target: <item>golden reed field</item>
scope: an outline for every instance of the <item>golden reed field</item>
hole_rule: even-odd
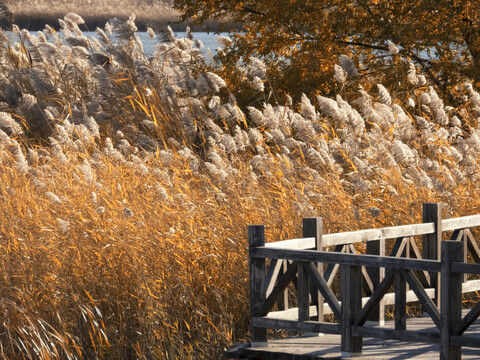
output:
[[[248,339],[247,224],[266,224],[268,240],[300,236],[301,217],[323,216],[326,233],[421,222],[421,202],[438,201],[445,202],[444,218],[479,213],[480,95],[470,83],[458,84],[458,96],[464,101],[457,108],[447,107],[412,64],[400,78],[414,86],[407,100],[392,97],[381,84],[371,84],[368,90],[348,87],[345,69],[339,65],[331,81],[344,81],[345,87],[335,99],[320,96],[295,103],[288,96],[275,104],[239,108],[227,82],[210,71],[204,60],[200,42],[190,34],[178,40],[167,30],[154,54],[145,54],[136,33],[135,19],[113,21],[97,31],[97,37],[86,38],[78,27],[84,20],[72,12],[60,21],[60,32],[48,26],[36,35],[14,26],[13,35],[0,32],[0,182],[1,219],[0,224],[0,353],[6,359],[218,359],[230,344]],[[261,95],[267,82],[264,64],[253,57],[247,66],[238,67],[246,85]],[[347,68],[353,65],[345,55],[339,62]],[[220,43],[228,47],[228,38],[219,38]]]

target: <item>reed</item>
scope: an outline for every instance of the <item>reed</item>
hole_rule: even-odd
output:
[[[446,217],[478,213],[480,203],[478,165],[480,96],[469,83],[458,90],[465,102],[456,109],[446,107],[429,84],[415,86],[405,104],[389,94],[385,87],[349,91],[347,80],[342,97],[309,99],[305,95],[299,104],[266,104],[262,107],[239,108],[228,84],[207,66],[198,40],[187,31],[187,37],[176,40],[167,29],[154,55],[145,55],[137,35],[134,18],[114,21],[97,30],[98,38],[86,38],[79,27],[83,19],[72,13],[60,21],[63,37],[49,26],[37,36],[14,27],[15,39],[0,36],[0,130],[0,197],[3,205],[0,226],[0,304],[2,357],[11,359],[96,358],[220,359],[225,347],[248,338],[248,303],[246,224],[266,223],[268,240],[299,236],[302,217],[323,216],[326,232],[421,222],[417,210],[424,201],[446,202]],[[245,87],[261,95],[267,80],[262,61],[253,58],[248,67],[240,68]]]

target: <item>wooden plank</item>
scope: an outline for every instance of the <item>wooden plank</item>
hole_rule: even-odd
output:
[[[317,333],[340,334],[340,325],[333,323],[326,323],[310,321],[295,321],[289,320],[273,319],[265,317],[254,317],[252,320],[252,324],[256,327],[260,328],[292,330],[300,331],[304,332]]]
[[[264,245],[267,247],[271,247],[289,249],[314,249],[315,247],[315,241],[316,241],[314,237],[310,237],[306,238],[303,238],[291,239],[274,242],[270,242]]]
[[[295,278],[297,271],[297,265],[298,264],[294,263],[289,265],[286,272],[278,278],[278,281],[276,285],[272,290],[269,296],[265,300],[261,306],[260,311],[259,309],[258,315],[265,316],[273,307],[278,298],[283,295],[284,291],[293,280]]]
[[[422,235],[434,233],[434,225],[427,223],[420,224],[402,225],[400,226],[361,230],[349,232],[344,232],[332,234],[323,234],[322,241],[322,247],[341,245],[374,240],[387,239],[391,239],[399,237],[419,236]],[[313,249],[315,246],[315,237],[309,237],[307,238],[303,238],[291,239],[267,243],[266,247],[284,248],[293,249]]]
[[[480,264],[473,264],[460,262],[456,262],[451,264],[451,271],[457,273],[463,273],[480,275]]]
[[[462,283],[463,275],[460,273],[453,273],[451,267],[453,262],[462,261],[463,255],[463,242],[453,241],[443,241],[441,245],[441,260],[442,264],[441,277],[441,336],[440,359],[461,359],[461,346],[450,344],[450,337],[454,332],[454,330],[459,328],[462,320],[461,316],[462,312]]]
[[[399,269],[424,270],[436,272],[440,271],[441,265],[439,261],[429,260],[424,260],[375,256],[362,254],[346,254],[326,252],[320,252],[309,250],[290,250],[273,248],[257,247],[251,250],[252,256],[257,258],[284,259],[295,261],[304,261],[330,263],[337,263],[345,265],[364,266],[386,267]]]
[[[422,342],[431,343],[438,343],[440,340],[440,334],[437,332],[421,332],[413,330],[399,330],[386,328],[382,328],[359,326],[353,326],[353,333],[360,335],[364,337],[373,337],[377,338],[394,340]]]
[[[459,229],[469,228],[473,227],[480,226],[480,215],[473,215],[471,216],[467,216],[463,217],[446,219],[442,220],[442,227],[443,231],[449,231]]]
[[[480,302],[479,302],[464,316],[457,328],[454,329],[453,333],[456,335],[461,335],[476,321],[480,314]]]
[[[392,227],[388,227],[376,229],[371,229],[323,235],[323,247],[330,246],[382,239],[391,239],[399,237],[406,237],[433,234],[435,231],[435,225],[431,222],[426,223],[407,225]],[[441,220],[442,231],[448,231],[472,227],[480,226],[480,215],[474,215],[465,217],[445,219]],[[297,249],[313,249],[315,246],[315,237],[291,239],[268,243],[264,246],[268,247]]]
[[[298,321],[298,307],[294,307],[286,310],[276,311],[272,311],[268,313],[265,317],[274,319],[289,320],[293,320]],[[310,316],[312,317],[316,316],[317,306],[315,305],[311,305],[309,309]]]
[[[440,260],[440,246],[442,239],[442,224],[443,226],[442,217],[442,203],[423,203],[423,223],[434,223],[434,233],[423,235],[423,258],[431,260]],[[437,306],[439,305],[440,281],[438,274],[434,272],[430,272],[430,276],[431,282],[429,287],[437,289],[436,295],[434,301]]]
[[[319,273],[317,268],[311,262],[307,268],[307,270],[312,280],[316,286],[318,290],[322,293],[323,297],[327,302],[337,319],[341,319],[341,307],[336,297],[331,290],[321,274]]]
[[[382,228],[376,229],[371,229],[348,232],[333,234],[327,234],[323,236],[323,246],[330,246],[342,244],[347,244],[374,240],[389,239],[400,237],[404,237],[421,235],[433,233],[434,232],[434,228],[433,224],[422,224],[416,224]]]
[[[462,284],[462,293],[465,293],[472,292],[480,290],[480,279],[476,279],[478,280],[470,280]]]
[[[422,304],[424,308],[428,313],[438,328],[440,328],[441,324],[440,317],[440,313],[438,309],[433,302],[424,289],[422,285],[416,276],[412,271],[408,271],[402,270],[404,277],[409,284]]]
[[[302,224],[302,234],[304,238],[309,237],[315,237],[315,250],[320,251],[324,250],[322,244],[323,240],[323,222],[321,217],[317,217],[315,218],[304,218]],[[311,301],[317,305],[317,311],[316,320],[322,323],[324,319],[323,312],[323,308],[324,300],[321,292],[317,291],[311,285]],[[323,275],[324,265],[318,262],[316,266],[319,273]]]
[[[374,292],[365,305],[358,314],[355,318],[354,323],[356,325],[363,325],[369,318],[371,313],[380,305],[384,306],[384,302],[382,302],[382,299],[393,283],[394,279],[394,272],[390,271],[384,279],[380,283],[376,288]]]
[[[265,229],[263,225],[250,225],[248,228],[248,234],[250,258],[250,291],[251,317],[259,316],[261,313],[262,306],[266,299],[266,263],[265,259],[252,257],[252,251],[257,247],[265,246]],[[260,343],[267,342],[267,334],[266,329],[258,328],[253,325],[251,331],[251,338],[253,343]]]
[[[341,297],[342,301],[341,306],[341,320],[340,324],[341,332],[341,345],[342,353],[345,353],[349,356],[361,353],[362,349],[362,337],[353,335],[352,330],[355,315],[361,311],[362,307],[362,282],[361,267],[357,266],[341,265]]]

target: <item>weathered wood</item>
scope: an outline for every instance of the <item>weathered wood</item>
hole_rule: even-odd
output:
[[[480,279],[476,279],[478,280],[470,280],[462,284],[462,293],[467,293],[480,290]]]
[[[406,288],[406,282],[403,276],[401,270],[396,270],[394,276],[394,285],[395,303],[394,314],[395,326],[395,330],[406,330],[406,322],[407,318],[406,309],[406,303],[407,305],[406,296],[407,291]]]
[[[440,314],[438,309],[433,302],[424,289],[422,285],[416,276],[412,271],[408,271],[402,270],[402,274],[411,287],[422,304],[424,308],[428,313],[438,328],[441,328]]]
[[[451,345],[461,347],[473,347],[480,348],[480,339],[479,337],[467,336],[452,336],[451,335],[450,340]],[[478,351],[477,353],[477,359],[478,357]]]
[[[462,279],[463,277],[461,273],[453,273],[451,267],[453,262],[458,262],[462,260],[463,256],[463,242],[451,241],[443,241],[441,247],[441,263],[442,263],[441,278],[441,336],[440,359],[449,359],[447,360],[461,359],[461,347],[450,344],[450,336],[454,334],[454,330],[459,328],[461,324],[462,288]]]
[[[389,271],[387,275],[380,283],[376,288],[374,292],[360,312],[360,313],[356,315],[354,322],[355,325],[364,325],[368,318],[371,319],[370,315],[375,311],[378,306],[384,306],[384,302],[382,299],[393,283],[394,279],[394,271]]]
[[[327,234],[323,236],[323,246],[330,246],[342,244],[347,244],[374,240],[387,239],[428,234],[433,232],[434,228],[432,224],[414,224],[412,225],[407,225],[392,227],[388,227],[376,229],[360,230],[361,231],[348,232],[333,234]]]
[[[293,320],[298,321],[298,307],[293,307],[286,310],[276,311],[272,311],[268,313],[265,317],[274,319],[289,320]],[[315,316],[316,315],[317,307],[316,305],[311,305],[309,311],[309,312],[311,316]]]
[[[473,227],[480,226],[480,215],[473,215],[471,216],[467,216],[463,217],[446,219],[442,220],[442,227],[443,231],[448,231]]]
[[[315,250],[319,251],[323,250],[322,240],[323,234],[323,222],[321,217],[317,217],[315,218],[304,218],[302,226],[303,236],[304,238],[309,237],[315,237]],[[312,286],[311,288],[311,294],[312,302],[317,305],[317,314],[315,317],[315,321],[323,322],[324,318],[323,313],[323,308],[324,300],[321,293],[318,291],[314,291]],[[323,275],[323,264],[317,263],[317,268],[319,273]]]
[[[261,308],[258,314],[260,316],[265,316],[273,307],[278,298],[283,295],[284,291],[293,280],[295,278],[297,270],[297,265],[298,264],[294,263],[289,265],[286,272],[278,278],[278,282],[277,283],[261,306]]]
[[[378,301],[377,305],[369,314],[368,322],[369,321],[382,325],[383,325],[385,318],[385,302],[382,295]],[[385,276],[385,267],[365,267],[368,273],[373,286],[372,289],[373,289],[372,296],[375,292],[375,290],[383,280]],[[386,242],[384,238],[379,240],[368,241],[366,245],[366,254],[373,255],[381,256],[385,256],[386,246]]]
[[[353,326],[353,333],[360,335],[364,337],[372,337],[386,339],[408,341],[420,342],[433,343],[438,343],[440,340],[440,334],[437,332],[423,332],[412,330],[401,330],[385,328],[379,328],[367,327]]]
[[[344,265],[365,266],[385,267],[398,269],[425,270],[435,272],[440,272],[441,265],[439,261],[429,260],[408,259],[404,258],[384,257],[361,254],[348,254],[325,252],[320,252],[309,250],[290,250],[273,248],[257,247],[251,250],[252,257],[276,259],[285,259],[295,261],[304,261],[330,263],[336,263]]]
[[[460,262],[456,262],[451,265],[451,268],[452,272],[459,273],[464,273],[480,275],[480,264],[473,264]]]
[[[341,343],[342,353],[345,353],[349,355],[358,354],[362,352],[362,337],[352,335],[352,328],[355,315],[361,311],[362,306],[361,302],[362,298],[362,285],[361,266],[355,266],[341,265],[341,297],[342,301],[341,306],[341,321],[340,325],[341,329]]]
[[[310,299],[310,280],[307,272],[305,268],[306,263],[298,263],[297,270],[298,292],[297,301],[298,299],[299,321],[307,321],[310,317],[309,313]]]
[[[250,291],[251,295],[250,299],[251,303],[251,315],[252,319],[257,316],[261,315],[262,306],[266,299],[266,263],[265,258],[258,258],[252,257],[252,251],[257,247],[263,247],[265,244],[265,229],[263,225],[250,225],[248,228],[248,235],[250,255]],[[266,329],[256,327],[252,324],[251,337],[252,343],[260,343],[267,342],[267,333]]]
[[[425,234],[423,237],[423,259],[438,260],[440,257],[440,246],[442,239],[442,203],[423,203],[423,223],[434,223],[434,232],[430,234]],[[437,306],[439,305],[440,281],[438,274],[434,272],[430,272],[430,277],[431,281],[430,286],[436,289],[436,294],[434,301]]]
[[[310,277],[318,290],[319,290],[337,318],[337,319],[341,319],[341,308],[339,303],[337,299],[331,290],[321,274],[319,273],[317,268],[311,262],[307,268],[307,270],[309,273]]]
[[[360,242],[384,239],[391,239],[399,237],[419,236],[422,235],[434,233],[434,227],[433,223],[423,223],[419,224],[404,225],[392,227],[387,227],[376,229],[369,229],[356,231],[331,234],[324,234],[322,240],[323,247],[350,244]],[[315,246],[315,237],[309,237],[307,238],[291,239],[268,243],[266,246],[269,247],[295,249],[313,249]]]
[[[252,324],[256,327],[260,328],[279,329],[302,331],[302,332],[319,333],[340,334],[340,324],[325,323],[310,321],[297,321],[274,319],[269,318],[265,317],[254,317],[252,320]]]
[[[476,321],[480,314],[480,302],[479,302],[469,311],[461,321],[458,327],[454,329],[453,334],[457,335],[461,335],[462,334]]]

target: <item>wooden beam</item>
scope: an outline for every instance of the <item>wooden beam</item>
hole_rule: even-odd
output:
[[[322,294],[324,299],[326,300],[333,312],[337,319],[341,319],[341,308],[339,303],[336,297],[331,290],[321,274],[318,271],[314,264],[310,263],[308,267],[306,268],[313,282],[317,288]]]
[[[323,223],[322,218],[318,217],[314,218],[304,218],[302,224],[302,230],[304,238],[309,237],[315,237],[315,246],[314,250],[321,251],[323,250]],[[323,311],[323,307],[324,301],[322,294],[318,291],[313,290],[315,289],[311,285],[311,299],[312,303],[316,304],[317,310],[316,320],[320,322],[324,321]],[[316,266],[319,273],[323,275],[324,267],[322,263],[317,263]]]
[[[438,328],[441,328],[440,313],[435,305],[429,296],[416,276],[412,271],[408,271],[402,270],[404,277],[422,304],[424,308],[428,313]]]
[[[349,356],[353,356],[361,353],[363,340],[361,336],[356,336],[351,333],[355,315],[361,311],[362,307],[362,284],[361,267],[359,266],[341,265],[341,297],[342,301],[341,306],[341,320],[340,324],[341,330],[341,351]]]
[[[465,316],[461,321],[457,328],[452,332],[456,335],[462,335],[468,328],[468,327],[476,321],[480,314],[480,303],[477,303]]]
[[[451,268],[452,272],[459,273],[463,273],[480,275],[480,264],[474,264],[459,262],[456,262],[452,263]]]
[[[250,292],[251,314],[251,318],[261,315],[262,306],[266,299],[266,262],[264,258],[258,258],[252,257],[252,251],[257,247],[261,247],[265,245],[265,229],[263,225],[250,225],[248,228],[248,233],[250,260]],[[266,329],[255,327],[253,324],[251,331],[251,339],[252,343],[267,343],[267,333]]]
[[[450,231],[452,230],[468,228],[480,226],[480,215],[474,215],[470,216],[467,216],[463,217],[446,219],[442,220],[442,225],[443,231]]]
[[[439,261],[429,260],[408,259],[404,258],[384,257],[361,254],[348,254],[325,252],[320,252],[309,250],[290,250],[273,248],[257,247],[251,250],[252,257],[260,258],[279,259],[285,259],[295,261],[307,261],[312,262],[335,263],[345,265],[364,266],[385,267],[398,269],[425,270],[435,272],[440,272],[441,265]]]
[[[462,308],[462,284],[463,274],[452,272],[452,263],[462,261],[463,255],[463,242],[453,241],[443,241],[441,245],[441,261],[442,265],[441,276],[441,332],[440,355],[440,359],[461,359],[461,346],[451,345],[450,338],[456,329],[460,328],[462,320],[461,316]]]
[[[380,283],[376,288],[374,292],[365,305],[359,313],[355,318],[354,323],[356,325],[362,325],[366,322],[370,315],[380,304],[384,305],[384,302],[382,302],[382,299],[393,283],[394,279],[394,271],[389,271],[387,275]]]
[[[354,335],[359,335],[365,337],[372,337],[386,339],[405,341],[409,341],[431,343],[439,343],[440,339],[440,334],[437,332],[421,332],[410,330],[398,330],[386,328],[382,328],[359,326],[354,326],[352,330]]]
[[[423,223],[434,223],[434,232],[430,234],[425,234],[423,237],[423,258],[431,260],[440,260],[440,246],[442,239],[443,224],[442,221],[442,203],[423,203]],[[437,289],[434,301],[437,306],[439,305],[440,281],[438,274],[434,272],[430,272],[430,278],[431,280],[430,287]]]
[[[297,265],[298,264],[294,263],[289,265],[286,272],[278,278],[278,281],[276,285],[272,290],[270,294],[263,303],[258,313],[261,316],[265,316],[273,307],[278,298],[283,295],[284,290],[285,290],[295,277],[297,272]]]
[[[340,324],[325,323],[309,321],[296,321],[290,320],[272,319],[264,317],[255,317],[252,319],[252,323],[255,327],[269,329],[279,329],[299,331],[306,332],[315,333],[319,333],[340,334]]]

